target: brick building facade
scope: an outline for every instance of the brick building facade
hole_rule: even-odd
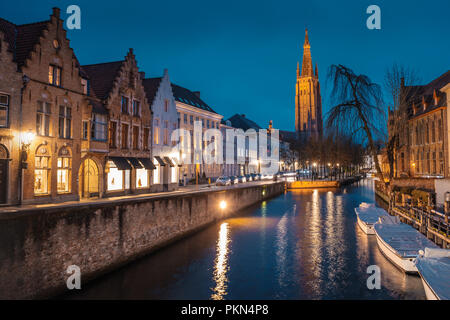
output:
[[[449,122],[447,109],[448,101],[448,94],[445,89],[450,82],[450,71],[446,72],[426,85],[409,87],[407,91],[409,96],[405,100],[408,104],[408,123],[404,128],[404,132],[399,135],[399,147],[395,155],[394,177],[414,177],[437,178],[450,177],[449,168]],[[390,113],[390,118],[388,124],[388,129],[392,122],[392,113]]]
[[[24,84],[20,97],[21,102],[17,105],[18,98],[11,99],[11,110],[20,109],[19,113],[11,117],[11,128],[19,139],[16,148],[23,145],[23,137],[30,134],[35,136],[27,148],[26,169],[20,170],[17,166],[20,157],[17,152],[12,152],[11,165],[20,173],[16,175],[11,172],[8,185],[13,188],[22,181],[23,188],[18,189],[18,199],[9,199],[11,203],[19,202],[26,203],[49,202],[73,200],[78,199],[78,188],[76,173],[80,163],[81,110],[85,101],[78,62],[66,36],[62,21],[59,16],[60,12],[58,8],[54,8],[49,20],[25,25],[16,25],[5,20],[1,20],[3,35],[7,40],[8,46]],[[13,80],[17,76],[10,66],[9,74],[13,75]],[[22,171],[23,178],[19,177]]]
[[[151,160],[151,127],[152,117],[135,56],[131,48],[124,60],[113,62],[82,66],[82,70],[86,77],[89,94],[89,108],[84,112],[83,123],[86,123],[82,138],[84,143],[83,153],[82,154],[84,167],[80,173],[80,181],[87,191],[93,184],[97,189],[92,189],[82,195],[87,196],[99,194],[99,196],[135,193],[149,192],[151,187],[151,178],[154,167]]]

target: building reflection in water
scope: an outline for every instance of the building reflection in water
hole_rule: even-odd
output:
[[[227,272],[229,268],[228,262],[229,248],[230,239],[229,236],[229,224],[225,222],[221,224],[219,232],[219,237],[217,241],[216,251],[215,268],[214,266],[213,280],[216,285],[211,296],[211,299],[216,300],[223,300],[227,293],[227,282],[228,284]]]

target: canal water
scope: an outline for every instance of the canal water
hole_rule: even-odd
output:
[[[375,202],[373,180],[367,179],[341,189],[329,189],[303,190],[288,192],[243,211],[237,216],[214,224],[199,232],[88,284],[84,285],[81,290],[64,297],[71,299],[426,299],[420,278],[404,274],[390,263],[378,249],[374,236],[367,236],[357,226],[354,209],[362,201]],[[381,269],[381,289],[369,290],[367,286],[367,267],[375,264]]]

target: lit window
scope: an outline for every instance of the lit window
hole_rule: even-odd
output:
[[[154,132],[154,144],[159,144],[159,119],[155,119]]]
[[[177,167],[171,167],[171,182],[173,183],[177,183],[178,178],[177,175]]]
[[[57,193],[66,193],[70,191],[70,187],[71,165],[71,160],[69,151],[65,148],[62,148],[59,155],[57,159]]]
[[[50,65],[49,68],[49,84],[55,85],[56,86],[60,86],[61,84],[61,68],[56,66]]]
[[[144,188],[148,187],[148,170],[147,170],[143,168],[139,169],[136,169],[136,188]]]
[[[49,153],[46,147],[40,147],[35,156],[34,185],[34,193],[38,195],[45,194],[49,194],[49,184],[50,162],[50,158]]]
[[[8,127],[9,105],[9,97],[8,95],[0,94],[0,127]]]
[[[112,161],[108,161],[109,170],[107,176],[107,185],[108,191],[112,191],[121,190],[123,189],[123,171],[118,169]]]
[[[154,159],[154,164],[156,168],[156,169],[153,170],[153,183],[155,184],[159,184],[160,182],[160,167],[159,163],[155,160]]]
[[[37,111],[36,116],[36,132],[38,135],[45,136],[49,136],[50,118],[51,110],[51,106],[50,104],[46,102],[38,101]]]

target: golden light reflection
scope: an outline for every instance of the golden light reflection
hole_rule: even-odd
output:
[[[287,250],[288,240],[287,236],[288,224],[288,215],[287,217],[288,211],[282,217],[277,225],[276,244],[276,263],[278,274],[278,282],[280,287],[282,288],[286,286],[288,281],[286,281],[287,275],[286,269],[288,254]]]
[[[227,294],[227,284],[228,280],[227,276],[227,272],[229,268],[228,263],[229,245],[230,241],[229,236],[229,224],[225,222],[221,224],[219,232],[219,237],[217,242],[216,251],[215,267],[214,269],[213,278],[216,284],[215,288],[213,289],[214,293],[211,295],[211,299],[216,300],[223,300],[225,295]]]

